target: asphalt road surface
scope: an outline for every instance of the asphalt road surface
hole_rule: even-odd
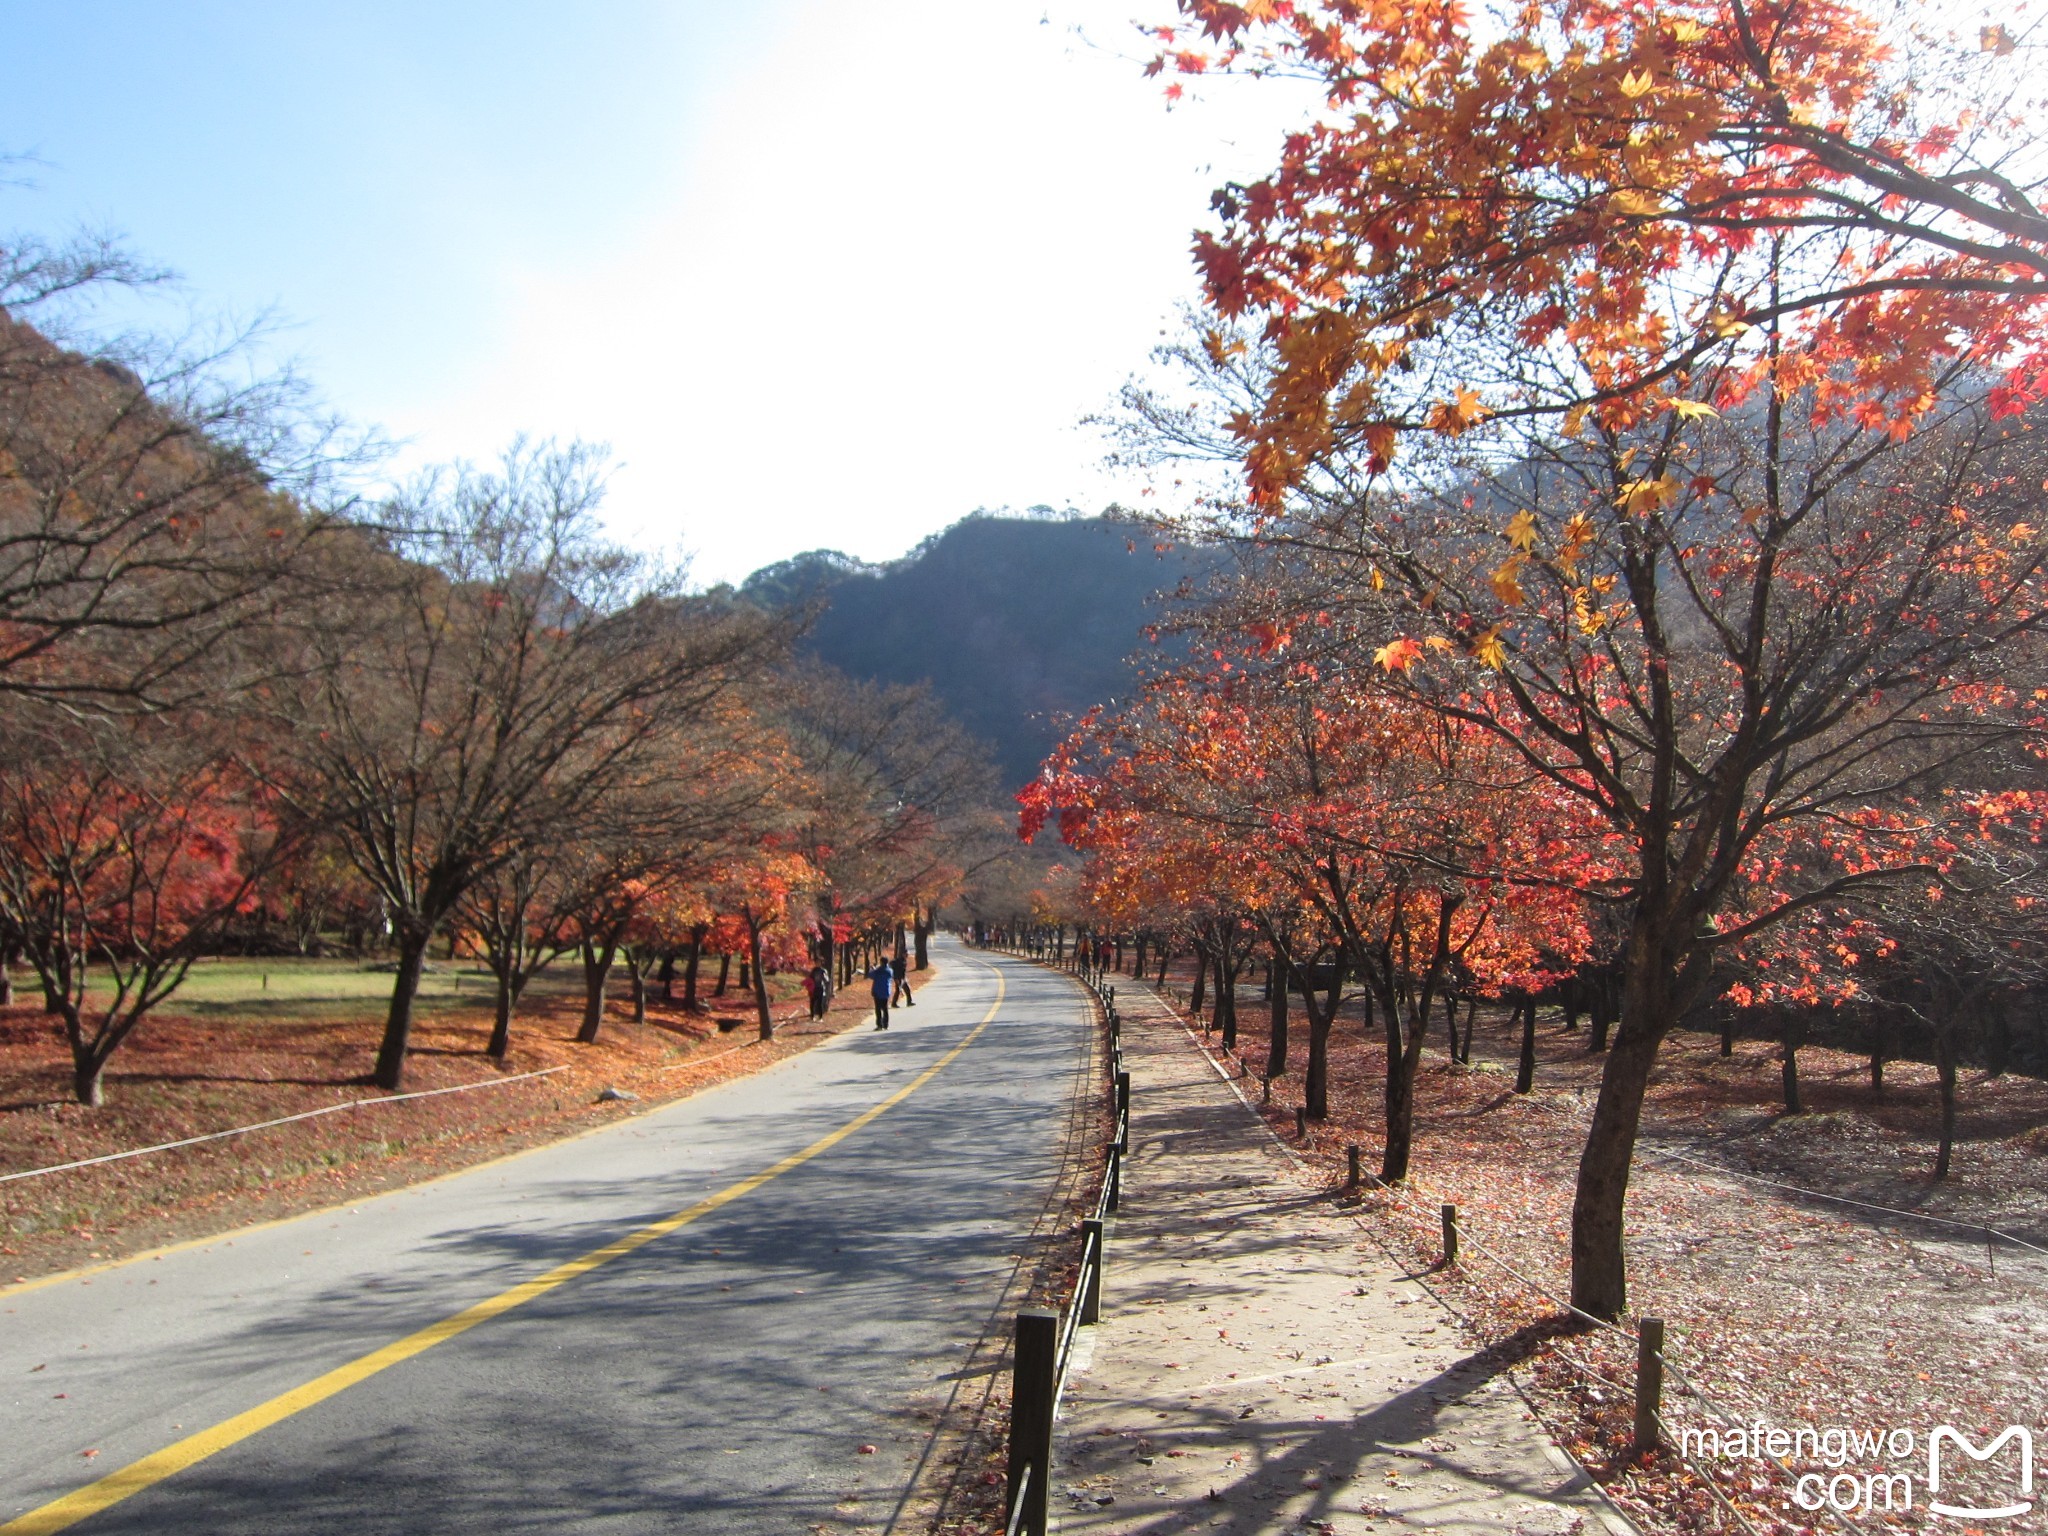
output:
[[[194,1533],[757,1532],[888,1528],[975,1339],[993,1324],[1025,1236],[1047,1207],[1088,1063],[1085,997],[1063,976],[947,945],[942,973],[885,1034],[864,1027],[753,1076],[591,1134],[406,1191],[45,1285],[0,1290],[0,1532]]]

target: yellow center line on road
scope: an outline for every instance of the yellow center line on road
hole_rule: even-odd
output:
[[[393,1366],[539,1297],[726,1206],[836,1146],[921,1089],[964,1052],[994,1021],[1005,997],[1005,978],[996,970],[996,994],[986,1014],[968,1035],[902,1088],[803,1149],[681,1211],[647,1225],[234,1416],[123,1467],[71,1493],[0,1525],[0,1536],[52,1536]]]

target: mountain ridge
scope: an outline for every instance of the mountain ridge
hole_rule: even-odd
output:
[[[1157,611],[1153,596],[1208,573],[1217,557],[1203,550],[1159,543],[1151,529],[1116,516],[1054,517],[975,513],[932,536],[899,560],[873,564],[836,550],[813,550],[753,572],[739,588],[743,596],[777,607],[818,606],[802,650],[856,677],[895,684],[925,683],[963,725],[989,742],[1011,788],[1028,781],[1074,715],[1129,692],[1139,679],[1128,659],[1147,646],[1144,630]]]

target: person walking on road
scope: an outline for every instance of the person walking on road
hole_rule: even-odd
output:
[[[908,977],[908,964],[904,957],[898,956],[894,963],[896,973],[894,986],[893,1005],[906,1007],[914,1005]]]
[[[894,974],[890,963],[885,957],[868,973],[876,1014],[876,1030],[886,1030],[889,1026],[889,1020]]]

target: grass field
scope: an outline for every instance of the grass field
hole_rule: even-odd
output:
[[[394,980],[389,962],[283,957],[202,959],[162,1010],[209,1021],[269,1021],[288,1017],[315,1023],[378,1012],[391,996]],[[422,977],[415,1007],[424,1012],[488,1004],[495,986],[491,974],[473,961],[434,962]],[[536,1004],[581,987],[579,970],[571,961],[543,972],[528,988],[527,1001]],[[17,975],[17,987],[32,989],[32,980]],[[102,972],[95,987],[103,990],[108,984]]]

